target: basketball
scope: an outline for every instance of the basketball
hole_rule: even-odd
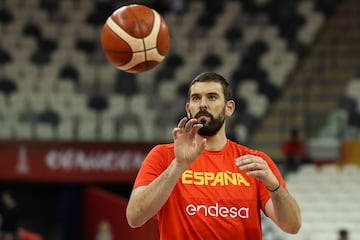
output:
[[[107,18],[106,22],[103,26],[101,34],[101,42],[103,51],[109,62],[119,69],[131,73],[141,73],[152,69],[162,62],[168,52],[170,45],[170,36],[168,27],[163,17],[153,9],[143,5],[136,4],[132,4],[121,7],[116,10]]]

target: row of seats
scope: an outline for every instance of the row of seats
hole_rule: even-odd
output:
[[[360,78],[358,77],[356,78],[352,78],[348,80],[346,85],[344,97],[344,101],[348,101],[344,104],[343,108],[349,112],[349,124],[351,125],[355,125],[360,127],[359,122],[360,118],[360,99],[359,95],[360,87]]]
[[[347,80],[343,97],[339,101],[339,107],[331,112],[327,118],[326,122],[323,126],[318,133],[319,138],[320,137],[336,138],[355,139],[360,138],[360,99],[359,95],[360,89],[360,79],[355,77]]]
[[[267,221],[265,225],[270,227],[277,239],[290,240],[334,240],[338,239],[338,231],[341,229],[347,229],[350,235],[350,239],[360,239],[360,231],[358,227],[360,222],[360,194],[357,190],[360,182],[360,168],[356,165],[345,165],[341,167],[334,164],[325,165],[321,167],[310,164],[304,165],[298,171],[288,174],[286,180],[288,189],[296,199],[301,209],[303,223],[300,232],[295,235],[291,235],[283,233],[271,223]]]
[[[48,139],[52,137],[62,139],[85,139],[94,140],[98,139],[117,140],[121,139],[134,141],[149,140],[169,140],[171,136],[169,128],[174,126],[173,123],[185,115],[184,103],[180,101],[176,104],[157,101],[156,104],[151,105],[143,94],[139,94],[127,97],[123,95],[110,95],[106,100],[100,96],[94,96],[90,99],[85,95],[76,94],[69,92],[65,95],[42,92],[36,95],[31,94],[27,95],[23,93],[13,94],[9,100],[0,95],[0,120],[3,124],[2,130],[0,134],[0,138],[11,138],[11,137],[31,139],[33,137],[41,139]],[[155,112],[166,112],[171,115],[165,117],[162,115],[156,115]],[[163,89],[163,93],[171,93],[172,84],[169,88]],[[164,99],[171,96],[163,94]],[[102,109],[102,111],[97,111],[97,109]],[[28,130],[23,130],[23,128],[28,128]],[[17,125],[21,125],[20,129]]]

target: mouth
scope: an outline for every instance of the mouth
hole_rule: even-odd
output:
[[[194,118],[199,118],[197,119],[202,118],[211,118],[211,114],[206,112],[200,112],[194,116],[196,117]]]
[[[201,115],[197,116],[197,118],[198,122],[202,122],[203,123],[207,121],[209,118],[210,120],[210,116],[206,115]]]
[[[199,123],[206,124],[207,122],[211,120],[212,116],[211,114],[204,110],[200,110],[194,117],[198,120]]]
[[[210,116],[201,114],[202,115],[197,116],[197,118],[198,122],[204,125],[206,124],[211,117]]]

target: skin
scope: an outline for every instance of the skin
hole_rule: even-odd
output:
[[[172,133],[174,141],[174,150],[175,158],[166,170],[147,186],[141,186],[134,189],[130,197],[126,213],[128,222],[131,227],[140,227],[158,212],[168,199],[182,173],[194,162],[204,149],[215,150],[220,150],[226,145],[227,141],[225,130],[226,121],[215,135],[211,136],[200,136],[197,131],[211,120],[209,116],[199,116],[198,119],[190,118],[182,118]],[[186,105],[186,110],[188,117],[194,116],[201,110],[205,109],[215,117],[219,117],[223,113],[226,119],[231,116],[235,109],[235,102],[232,100],[225,100],[222,88],[219,82],[198,82],[191,86],[191,92],[189,101]],[[296,201],[282,186],[277,191],[269,193],[271,197],[266,204],[265,209],[267,216],[271,218],[283,231],[294,234],[298,232],[301,226],[301,219],[300,210]],[[245,155],[233,160],[235,165],[242,170],[246,170],[248,175],[256,178],[263,182],[270,189],[274,189],[280,184],[270,169],[265,160],[259,157],[250,155]]]

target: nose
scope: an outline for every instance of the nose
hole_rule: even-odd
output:
[[[200,108],[203,109],[207,109],[207,101],[205,97],[202,97],[200,103]]]

